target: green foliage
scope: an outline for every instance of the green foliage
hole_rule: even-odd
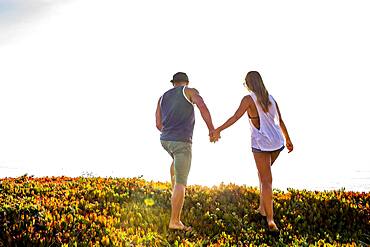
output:
[[[168,183],[149,182],[139,178],[106,178],[92,177],[84,178],[54,177],[36,178],[24,176],[18,178],[0,179],[0,246],[95,246],[284,246],[288,245],[299,246],[335,246],[339,245],[352,246],[365,246],[370,243],[370,210],[369,193],[337,191],[315,192],[290,189],[286,192],[274,190],[274,215],[281,232],[274,234],[267,232],[265,219],[255,212],[259,201],[259,191],[255,188],[229,184],[212,187],[188,186],[182,220],[193,227],[192,233],[168,230],[171,191]]]

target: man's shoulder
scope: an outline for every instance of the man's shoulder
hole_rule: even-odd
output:
[[[167,97],[169,95],[173,94],[173,93],[176,88],[171,88],[169,89],[162,94],[160,98]]]
[[[199,91],[197,89],[193,88],[186,87],[185,90],[186,93],[191,95],[195,94],[199,94]]]
[[[172,87],[174,88],[170,88],[166,91],[165,92],[164,94],[174,91],[176,88]]]

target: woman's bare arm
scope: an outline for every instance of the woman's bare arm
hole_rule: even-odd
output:
[[[280,126],[286,141],[286,146],[288,150],[289,154],[292,150],[293,152],[293,145],[290,138],[288,131],[284,122],[281,116],[281,114],[278,105],[275,100],[278,113],[279,114],[279,118]]]
[[[234,115],[229,118],[224,124],[217,128],[216,132],[220,132],[225,129],[231,126],[232,125],[242,117],[247,110],[249,106],[248,99],[246,95],[242,100],[238,108],[234,114]]]

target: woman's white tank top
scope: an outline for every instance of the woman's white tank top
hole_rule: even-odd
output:
[[[260,123],[260,129],[257,129],[253,124],[249,118],[251,129],[251,143],[253,148],[259,149],[263,151],[274,151],[284,146],[284,140],[280,126],[279,114],[278,113],[275,101],[271,95],[269,95],[269,99],[271,103],[269,107],[269,111],[265,113],[257,100],[257,96],[252,92],[250,95],[255,103],[258,112]]]

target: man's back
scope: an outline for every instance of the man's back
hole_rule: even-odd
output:
[[[186,96],[184,91],[185,91],[186,86],[179,86],[173,88],[169,90],[161,97],[160,104],[161,116],[163,128],[162,129],[161,138],[159,139],[166,141],[175,141],[192,142],[192,138],[195,120],[194,113],[194,109],[193,105]]]
[[[185,189],[191,165],[192,153],[192,138],[195,120],[193,103],[197,106],[200,111],[201,115],[209,130],[210,136],[213,136],[214,128],[210,114],[206,105],[196,89],[192,88],[187,88],[189,81],[188,76],[182,72],[175,73],[171,82],[174,87],[166,92],[158,101],[156,112],[156,127],[161,133],[161,145],[168,153],[172,159],[170,170],[171,180],[173,191],[171,199],[171,218],[169,224],[170,229],[190,231],[191,227],[185,226],[181,221],[181,211],[184,203]]]

